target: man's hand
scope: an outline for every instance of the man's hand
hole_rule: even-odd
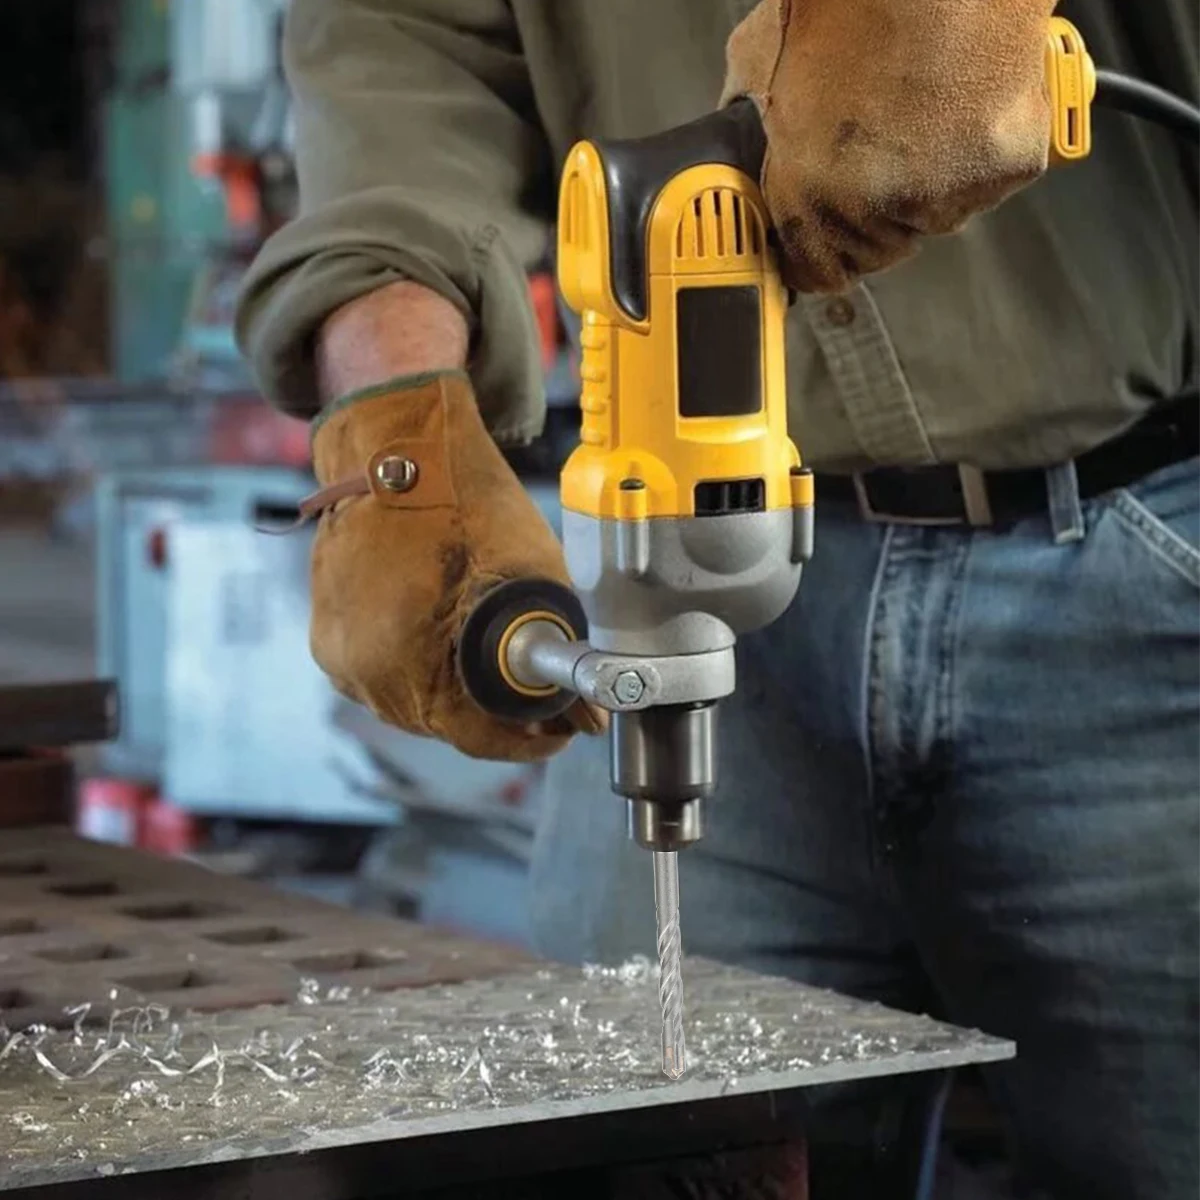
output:
[[[323,513],[313,550],[311,643],[314,657],[342,693],[368,706],[381,720],[415,733],[434,736],[477,758],[527,761],[542,758],[560,749],[575,730],[599,731],[603,717],[579,702],[564,717],[547,725],[520,727],[489,718],[464,691],[455,663],[456,639],[466,617],[482,594],[503,580],[531,575],[567,581],[561,550],[548,525],[486,431],[464,370],[468,340],[466,321],[453,305],[418,285],[401,282],[352,303],[329,319],[319,339],[318,365],[325,398],[330,402],[314,432],[314,468],[322,488],[347,483],[347,494]],[[412,486],[389,487],[399,477]],[[388,463],[412,466],[388,470]]]
[[[1044,82],[1044,41],[1056,0],[762,0],[730,36],[724,101],[747,94],[759,105],[768,142],[762,180],[765,199],[779,235],[786,281],[799,291],[839,291],[914,254],[921,236],[956,231],[974,214],[994,206],[1046,170],[1051,118]]]

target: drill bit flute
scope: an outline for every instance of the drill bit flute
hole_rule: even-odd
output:
[[[459,640],[459,669],[468,692],[490,713],[526,722],[551,718],[580,696],[609,711],[612,790],[627,800],[630,836],[653,856],[661,980],[664,1072],[675,1079],[685,1071],[677,854],[702,836],[702,808],[716,789],[716,715],[719,701],[733,692],[735,637],[771,623],[791,604],[813,544],[813,480],[788,435],[784,337],[786,298],[767,236],[768,217],[757,183],[763,152],[762,126],[752,104],[741,102],[667,134],[632,142],[580,143],[569,154],[560,189],[558,268],[563,297],[581,317],[581,441],[562,471],[563,546],[572,588],[547,580],[511,580],[485,596],[466,622]]]
[[[670,1078],[680,1078],[686,1070],[686,1058],[683,1013],[682,947],[679,912],[678,855],[675,851],[662,852],[654,851],[653,858],[658,953],[660,969],[659,990],[662,1025],[662,1070]]]

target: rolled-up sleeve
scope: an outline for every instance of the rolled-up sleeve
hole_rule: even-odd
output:
[[[528,74],[509,7],[503,0],[292,0],[284,32],[286,69],[294,100],[300,208],[297,218],[267,241],[243,285],[237,320],[238,339],[268,400],[291,414],[311,417],[320,407],[314,363],[315,336],[325,319],[342,304],[400,279],[422,283],[448,299],[466,315],[472,328],[471,372],[485,420],[499,441],[524,441],[540,430],[544,406],[536,327],[527,291],[527,270],[546,250],[553,195],[550,155],[536,114]]]

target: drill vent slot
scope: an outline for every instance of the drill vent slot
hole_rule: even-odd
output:
[[[694,197],[684,212],[676,228],[675,255],[678,261],[726,260],[758,257],[762,242],[758,215],[752,205],[746,203],[744,197],[732,189],[718,188],[705,191]]]
[[[765,510],[765,484],[762,478],[741,479],[700,482],[695,489],[695,512],[697,516],[716,516],[743,513],[761,512]]]
[[[563,206],[563,235],[565,243],[576,247],[581,250],[588,250],[588,228],[587,195],[578,172],[572,172],[566,183],[565,202]]]

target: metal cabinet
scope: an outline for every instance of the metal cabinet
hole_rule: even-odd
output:
[[[104,748],[104,766],[113,773],[154,783],[160,779],[164,768],[168,604],[174,552],[173,537],[185,524],[221,523],[250,528],[257,520],[277,518],[294,510],[298,499],[313,488],[307,472],[283,468],[204,467],[113,471],[99,476],[95,488],[96,524],[97,652],[99,674],[118,680],[123,701],[120,738]]]

